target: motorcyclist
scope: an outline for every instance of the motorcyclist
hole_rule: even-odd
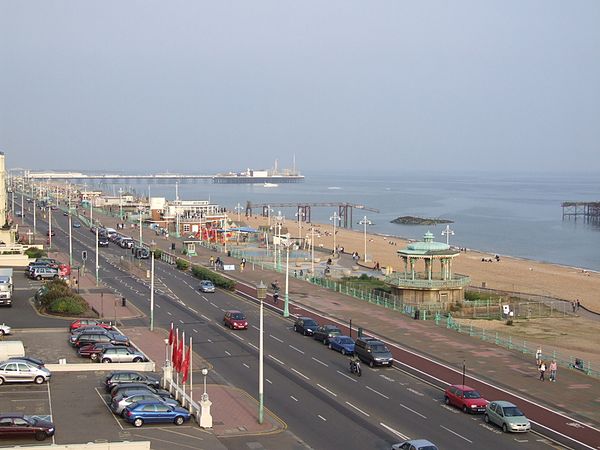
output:
[[[360,359],[355,355],[353,355],[350,360],[349,367],[351,372],[354,373],[360,374]]]

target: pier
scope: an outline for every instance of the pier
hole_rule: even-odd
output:
[[[600,221],[600,202],[576,202],[564,202],[561,204],[562,210],[562,216],[563,220],[573,218],[576,220],[580,217],[585,221]]]

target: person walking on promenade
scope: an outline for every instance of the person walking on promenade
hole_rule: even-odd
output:
[[[544,361],[541,361],[540,365],[539,366],[539,374],[540,372],[539,380],[544,381],[545,381],[545,377],[546,365]]]
[[[577,299],[576,302],[576,308],[578,312],[579,309],[581,304],[580,303],[579,299]]]
[[[214,256],[211,255],[210,258],[210,265],[214,267],[214,263],[215,261]]]
[[[537,347],[539,348],[536,350],[535,358],[536,356],[536,365],[538,368],[541,364],[542,360],[542,351],[541,347]]]
[[[549,380],[553,382],[556,382],[557,364],[555,360],[553,359],[549,366],[550,373]]]

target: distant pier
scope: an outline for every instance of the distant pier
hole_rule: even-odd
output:
[[[600,202],[592,202],[572,201],[570,202],[564,202],[561,204],[562,208],[562,216],[563,220],[573,218],[576,220],[581,217],[585,221],[600,221]]]

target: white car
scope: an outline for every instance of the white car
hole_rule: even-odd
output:
[[[4,324],[0,324],[0,336],[9,335],[11,334],[11,327],[3,323]]]

